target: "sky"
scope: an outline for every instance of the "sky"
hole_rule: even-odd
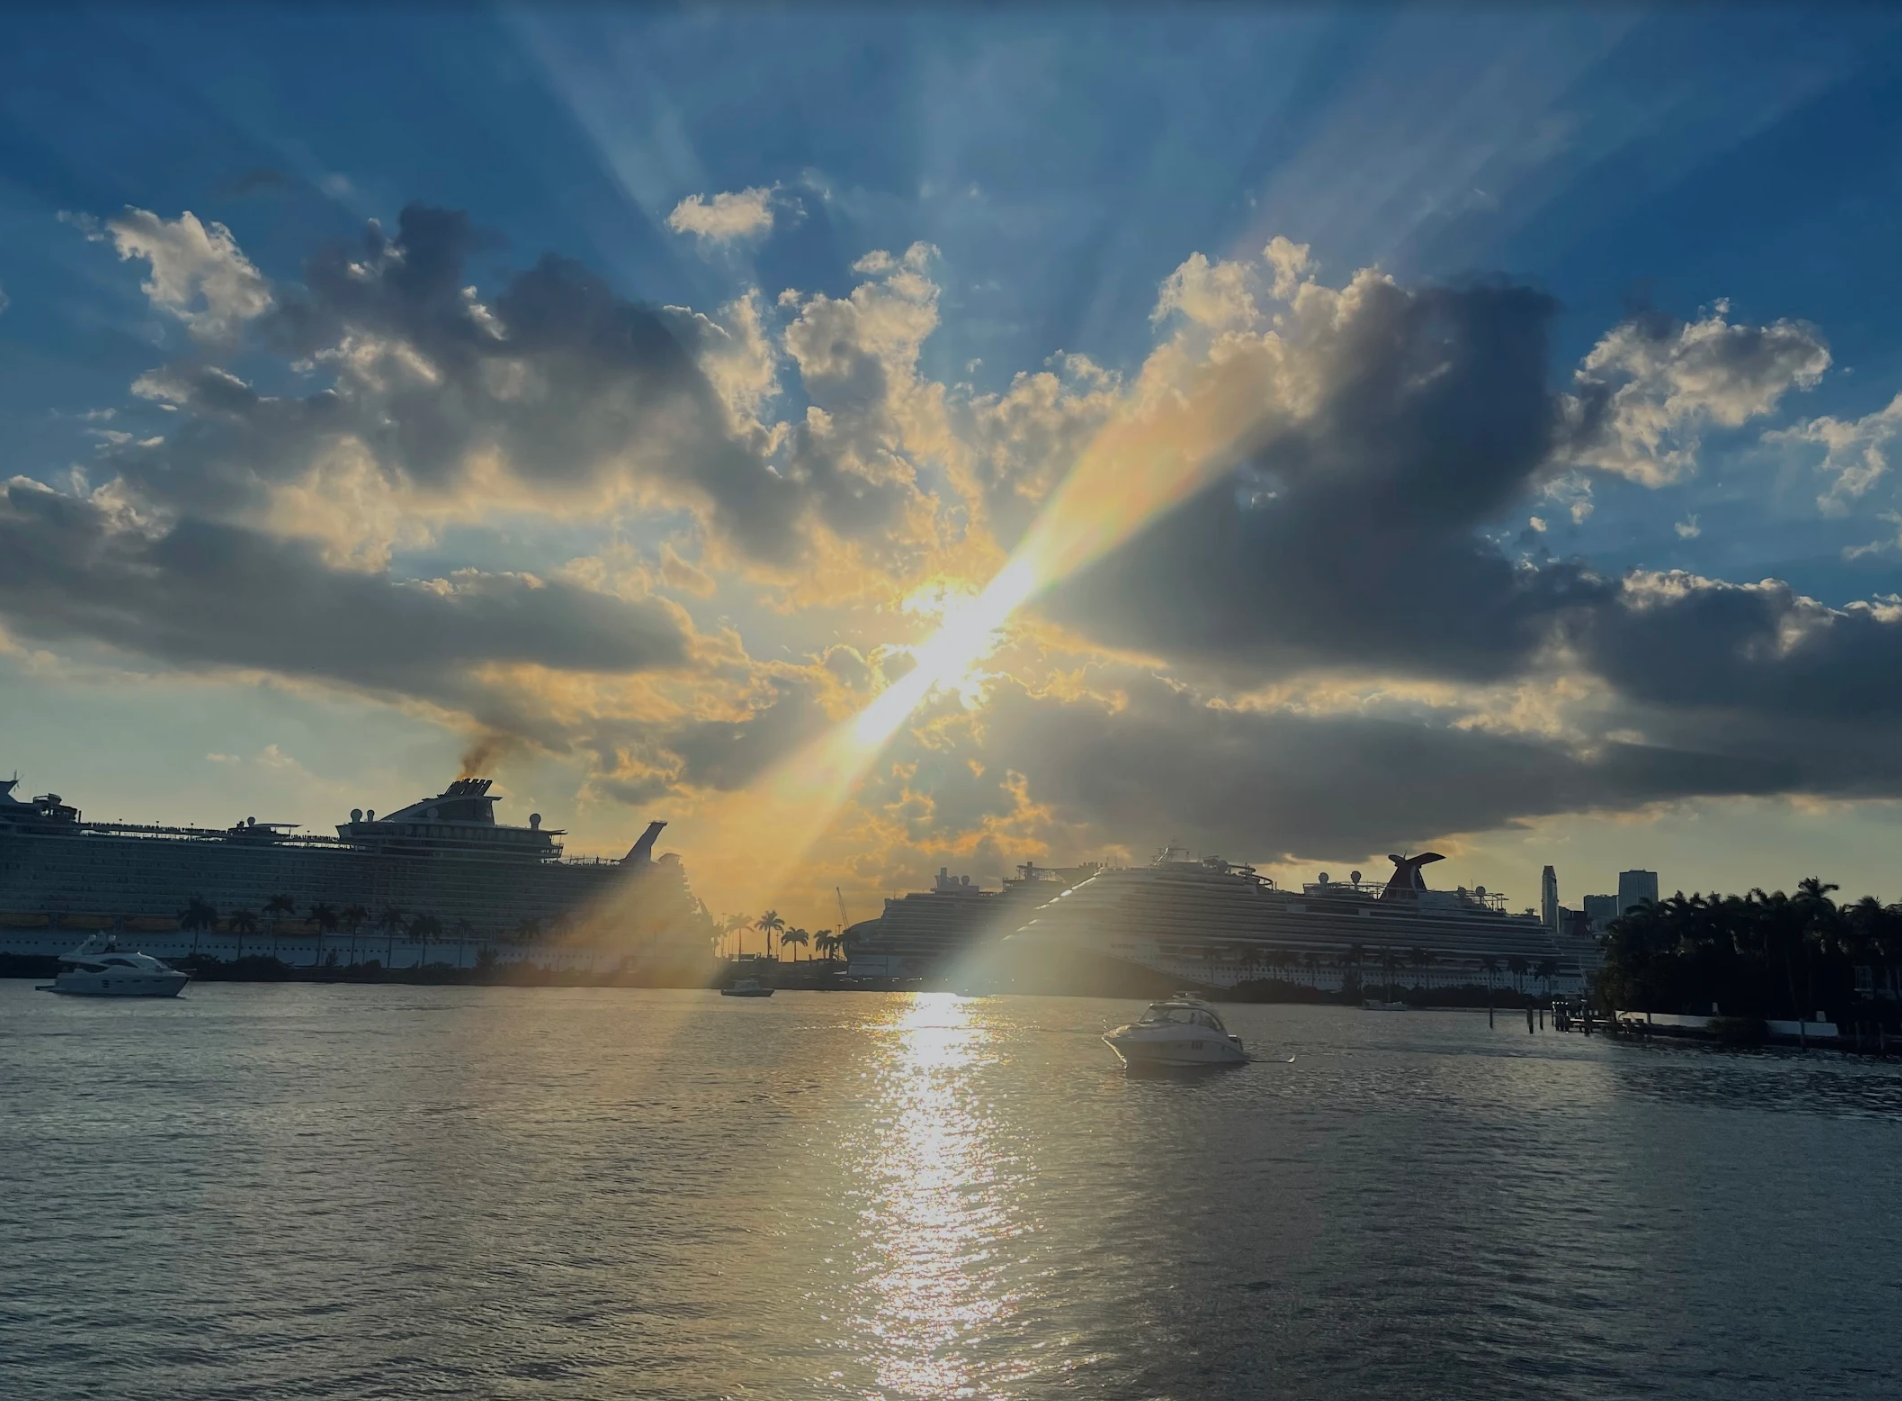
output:
[[[620,855],[653,817],[710,909],[830,927],[948,867],[991,887],[1019,862],[1142,861],[1170,842],[1290,880],[1386,870],[1386,852],[1441,850],[1436,881],[1498,888],[1529,906],[1550,863],[1568,905],[1649,867],[1666,890],[1786,888],[1810,873],[1895,900],[1902,815],[1902,502],[1891,462],[1902,411],[1902,21],[1880,6],[1626,9],[1583,7],[382,7],[49,9],[10,15],[0,55],[0,767],[102,819],[223,825],[245,815],[326,831],[355,807],[396,809],[471,769],[496,779],[505,821],[539,811],[575,854]]]

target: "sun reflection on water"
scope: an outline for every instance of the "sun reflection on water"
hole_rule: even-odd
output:
[[[973,1074],[997,1055],[992,1032],[969,1002],[948,994],[919,994],[888,1027],[889,1042],[878,1070],[878,1095],[866,1178],[870,1193],[858,1227],[857,1327],[870,1353],[865,1360],[888,1395],[939,1397],[978,1394],[984,1390],[971,1355],[973,1342],[1007,1324],[1018,1302],[1003,1282],[996,1242],[1016,1233],[1009,1181],[997,1166],[996,1128],[979,1095]]]

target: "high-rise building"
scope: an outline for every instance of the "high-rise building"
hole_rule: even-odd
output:
[[[1619,913],[1617,896],[1606,894],[1583,896],[1583,913],[1593,935],[1604,933],[1610,923]]]
[[[1557,880],[1554,867],[1546,864],[1542,873],[1542,900],[1541,913],[1544,924],[1556,934],[1560,931],[1560,912]]]
[[[1618,912],[1622,914],[1647,900],[1655,902],[1659,899],[1659,885],[1657,872],[1642,870],[1620,871],[1618,885]]]

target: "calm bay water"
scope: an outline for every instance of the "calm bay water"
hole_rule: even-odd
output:
[[[10,1397],[1168,1397],[1753,1397],[1902,1395],[1902,1070],[1839,1058],[1619,1046],[1454,1012],[1382,1015],[1292,1006],[1225,1008],[1231,1027],[1271,1060],[1189,1081],[1126,1079],[1096,1036],[1136,1005],[1089,1000],[796,993],[753,1002],[685,992],[205,985],[176,1002],[120,1004],[51,998],[13,980],[0,990],[0,1393]]]

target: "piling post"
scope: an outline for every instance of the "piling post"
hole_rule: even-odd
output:
[[[1534,1013],[1532,1004],[1527,1004],[1525,1010],[1528,1035],[1534,1033]]]

